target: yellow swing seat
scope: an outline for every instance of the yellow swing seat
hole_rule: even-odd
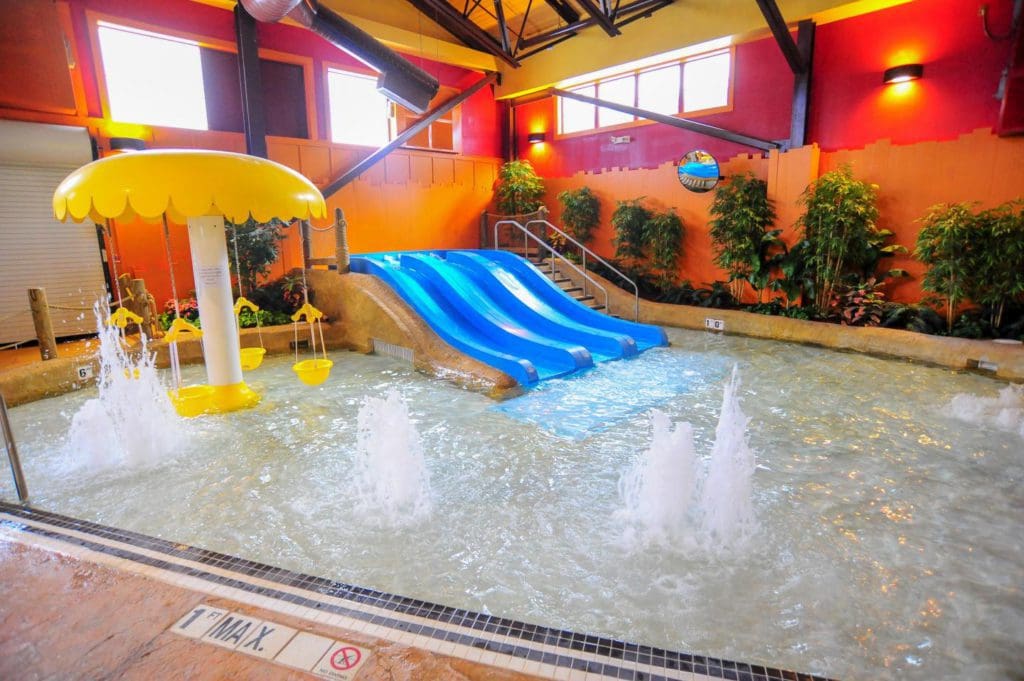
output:
[[[293,370],[304,384],[314,386],[322,384],[329,376],[330,371],[333,366],[333,361],[328,359],[310,359],[301,361],[293,365]]]
[[[252,347],[240,348],[240,358],[241,368],[245,371],[253,370],[261,366],[263,360],[266,353],[266,348],[262,347]],[[251,301],[241,295],[234,305],[234,312],[237,318],[243,309],[248,309],[253,313],[258,315],[260,308]],[[242,326],[239,319],[239,331]]]

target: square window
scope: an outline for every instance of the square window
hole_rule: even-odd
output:
[[[118,121],[204,130],[208,128],[200,48],[195,42],[154,34],[99,21],[97,30],[111,118]]]
[[[386,145],[389,140],[389,104],[387,98],[376,90],[376,77],[332,69],[328,69],[328,94],[331,138],[331,142],[380,147]]]
[[[726,52],[686,62],[683,68],[683,112],[689,112],[725,106],[728,104],[728,99],[731,57],[730,53]]]
[[[607,101],[632,107],[635,106],[636,80],[633,75],[625,77],[598,83],[598,98]],[[598,111],[598,126],[603,127],[629,123],[636,119],[633,115],[617,111],[601,106]]]
[[[643,109],[666,115],[674,115],[680,112],[679,96],[681,83],[679,63],[673,65],[649,71],[638,73],[638,106]]]
[[[565,98],[560,98],[561,118],[561,133],[570,133],[594,129],[596,124],[595,117],[596,105]],[[579,88],[575,88],[570,91],[591,97],[595,97],[595,88],[592,84]]]

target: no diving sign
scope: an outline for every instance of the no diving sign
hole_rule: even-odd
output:
[[[349,681],[354,678],[359,669],[366,659],[369,653],[366,649],[344,642],[336,642],[324,655],[313,670],[315,674],[340,681]]]

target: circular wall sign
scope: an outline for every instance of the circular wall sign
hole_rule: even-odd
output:
[[[720,178],[720,170],[717,160],[708,152],[699,149],[688,152],[678,164],[677,169],[679,182],[687,189],[697,193],[703,193],[711,190],[716,186]]]

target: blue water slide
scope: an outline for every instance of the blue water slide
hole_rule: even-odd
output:
[[[460,316],[451,314],[439,304],[439,294],[418,274],[399,269],[398,259],[385,256],[375,257],[352,257],[351,262],[351,271],[378,276],[386,283],[422,317],[441,338],[455,348],[477,359],[506,373],[523,385],[535,384],[541,377],[536,366],[528,359],[517,357],[494,346],[491,340],[467,326]]]
[[[638,352],[635,340],[627,334],[600,330],[577,321],[550,305],[502,266],[478,252],[466,251],[453,251],[447,254],[447,262],[466,271],[476,284],[511,316],[548,337],[583,344],[598,362],[635,356]]]
[[[572,299],[559,287],[523,258],[511,252],[492,250],[472,251],[494,262],[523,284],[539,298],[556,310],[573,320],[591,328],[629,336],[635,340],[639,351],[661,346],[668,346],[668,341],[664,330],[657,326],[626,321],[602,313],[585,306]]]
[[[528,358],[537,368],[541,380],[562,375],[593,366],[592,354],[582,345],[550,337],[527,325],[504,310],[494,301],[461,269],[435,254],[423,253],[406,253],[400,257],[401,268],[418,274],[439,293],[439,304],[451,314],[460,316],[468,326],[491,341],[493,346],[515,355]]]

